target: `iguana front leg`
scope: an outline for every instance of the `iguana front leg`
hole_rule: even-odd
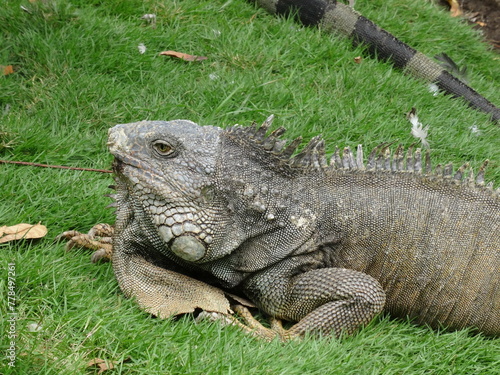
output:
[[[247,308],[239,303],[243,303],[247,306],[253,306],[250,302],[232,294],[228,294],[217,288],[197,280],[170,270],[160,268],[146,262],[140,258],[136,258],[134,262],[138,262],[145,271],[142,277],[136,277],[135,273],[131,278],[131,288],[128,297],[132,296],[136,298],[140,306],[146,311],[162,318],[168,318],[175,315],[192,312],[197,308],[204,310],[197,316],[197,320],[208,320],[220,322],[224,325],[233,325],[238,327],[244,332],[265,340],[269,341],[280,335],[278,331],[264,327],[260,322],[255,319]],[[73,248],[80,248],[95,250],[91,257],[93,263],[101,261],[111,261],[113,250],[113,241],[114,227],[108,224],[99,223],[92,227],[88,233],[82,233],[74,230],[66,231],[59,235],[56,240],[68,240],[65,247],[68,252]],[[239,315],[243,322],[234,317],[231,308]],[[229,299],[236,300],[236,305],[230,305]],[[143,291],[144,287],[150,291]],[[272,321],[272,327],[276,326]]]
[[[229,301],[226,297],[224,291],[200,281],[174,271],[158,267],[146,261],[142,257],[133,255],[124,255],[130,261],[126,262],[131,268],[125,266],[119,270],[126,273],[127,287],[126,296],[135,298],[144,310],[158,317],[165,318],[180,314],[193,312],[196,308],[227,315],[231,313]],[[108,224],[96,224],[87,234],[72,230],[67,231],[58,236],[57,239],[67,239],[66,250],[77,247],[95,250],[91,257],[92,262],[103,261],[111,261],[113,253],[113,243],[114,227]],[[128,272],[132,269],[138,272]]]
[[[228,315],[232,313],[229,301],[224,291],[208,284],[185,275],[153,264],[137,254],[126,254],[117,260],[116,253],[113,258],[115,274],[123,292],[127,297],[135,299],[142,309],[160,318],[165,319],[180,314],[191,313],[198,309]],[[115,267],[118,261],[119,267]]]
[[[382,311],[385,301],[385,293],[378,281],[368,275],[353,270],[340,268],[330,268],[316,269],[302,273],[295,273],[298,265],[295,260],[291,259],[268,269],[252,277],[244,283],[245,292],[261,309],[273,317],[298,322],[282,334],[284,340],[300,336],[307,332],[327,334],[331,334],[337,337],[343,334],[351,335],[360,327],[368,323],[377,314]]]
[[[250,312],[245,306],[253,306],[250,301],[226,292],[195,279],[176,272],[158,267],[146,262],[141,257],[133,257],[132,262],[140,269],[144,270],[142,277],[134,273],[130,278],[129,297],[135,297],[140,305],[144,310],[162,318],[167,318],[175,315],[192,312],[197,308],[204,310],[198,315],[197,320],[207,319],[220,322],[226,325],[233,325],[238,327],[243,331],[262,339],[269,340],[273,339],[277,334],[274,330],[266,328],[252,316]],[[63,232],[55,239],[60,240],[67,239],[66,250],[70,250],[75,247],[95,250],[91,259],[93,263],[100,261],[111,261],[113,250],[113,243],[114,227],[108,224],[100,223],[91,228],[88,233],[83,233],[73,230]],[[235,309],[242,319],[243,323],[233,316],[231,308]],[[230,306],[230,300],[238,304]]]

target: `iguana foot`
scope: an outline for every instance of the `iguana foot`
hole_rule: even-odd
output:
[[[274,317],[270,317],[269,320],[270,328],[265,327],[262,323],[253,316],[248,308],[242,305],[236,305],[231,307],[240,318],[244,321],[245,331],[249,332],[257,337],[262,338],[267,340],[271,340],[277,337],[282,341],[287,341],[293,338],[289,335],[287,330],[282,326],[282,321]]]
[[[270,328],[266,327],[254,317],[248,308],[242,305],[233,305],[231,308],[241,320],[239,320],[236,316],[232,315],[215,312],[203,311],[198,315],[196,320],[208,320],[220,322],[224,325],[232,325],[237,327],[246,333],[266,341],[271,341],[277,338],[281,341],[286,341],[292,338],[283,327],[281,321],[275,318],[269,318]]]
[[[86,234],[73,230],[67,231],[56,237],[56,240],[67,239],[66,250],[68,251],[75,247],[95,250],[91,257],[91,261],[95,263],[99,261],[111,261],[111,257],[113,250],[113,243],[112,236],[114,232],[114,227],[108,224],[100,223],[102,224],[97,224]]]

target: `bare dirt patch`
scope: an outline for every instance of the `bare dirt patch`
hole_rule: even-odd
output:
[[[477,29],[481,30],[484,36],[484,39],[493,46],[496,51],[500,52],[500,0],[457,0],[458,3],[463,13],[462,17],[468,20]],[[449,7],[448,1],[443,0],[440,2]]]

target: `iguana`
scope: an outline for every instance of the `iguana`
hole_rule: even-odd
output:
[[[400,145],[392,155],[386,143],[372,151],[365,164],[361,145],[354,154],[349,148],[335,151],[329,162],[326,157],[324,141],[316,136],[297,154],[300,137],[290,143],[280,137],[286,131],[281,127],[268,134],[271,116],[259,127],[235,126],[225,130],[214,126],[200,126],[188,120],[142,122],[118,125],[110,129],[108,145],[114,160],[117,217],[113,242],[113,266],[119,285],[126,296],[136,298],[142,307],[155,315],[165,316],[181,310],[187,301],[187,313],[202,299],[206,310],[229,314],[229,305],[222,292],[208,284],[245,294],[254,304],[271,317],[298,322],[287,331],[274,324],[272,331],[261,328],[262,336],[271,337],[277,334],[286,339],[300,336],[307,331],[337,335],[353,333],[383,309],[393,316],[410,317],[417,323],[453,329],[471,327],[487,335],[500,336],[500,190],[484,182],[485,161],[476,178],[466,163],[454,172],[452,165],[431,167],[429,154],[411,148],[405,153]]]
[[[391,62],[394,66],[415,77],[437,85],[442,91],[455,97],[462,97],[470,106],[490,114],[493,121],[500,121],[500,109],[486,99],[481,95],[446,70],[439,64],[401,41],[366,18],[349,6],[335,0],[251,0],[272,14],[281,15],[295,15],[299,21],[308,26],[319,26],[323,31],[344,35],[352,39],[354,45],[365,44],[369,53],[381,59]]]

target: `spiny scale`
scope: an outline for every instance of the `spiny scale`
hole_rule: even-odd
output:
[[[419,174],[439,176],[470,184],[485,185],[484,175],[488,160],[484,161],[479,170],[476,178],[468,163],[464,164],[453,174],[453,163],[446,164],[443,168],[439,163],[433,170],[429,149],[425,153],[424,160],[422,164],[422,150],[411,145],[406,152],[400,143],[392,154],[390,147],[394,142],[385,142],[375,147],[371,152],[366,163],[364,162],[362,145],[358,145],[355,155],[348,146],[344,148],[341,155],[337,146],[328,164],[325,151],[325,143],[321,136],[313,137],[303,149],[296,154],[298,147],[302,141],[302,137],[296,138],[285,147],[287,141],[280,138],[285,132],[285,128],[281,127],[266,135],[275,117],[271,114],[258,129],[255,122],[249,128],[237,125],[226,131],[243,144],[249,144],[285,162],[291,168],[313,169],[317,170],[325,168],[348,170],[362,170],[398,172],[407,172]],[[492,190],[492,182],[485,186]],[[468,169],[468,177],[464,177]],[[500,194],[500,188],[495,191]]]

